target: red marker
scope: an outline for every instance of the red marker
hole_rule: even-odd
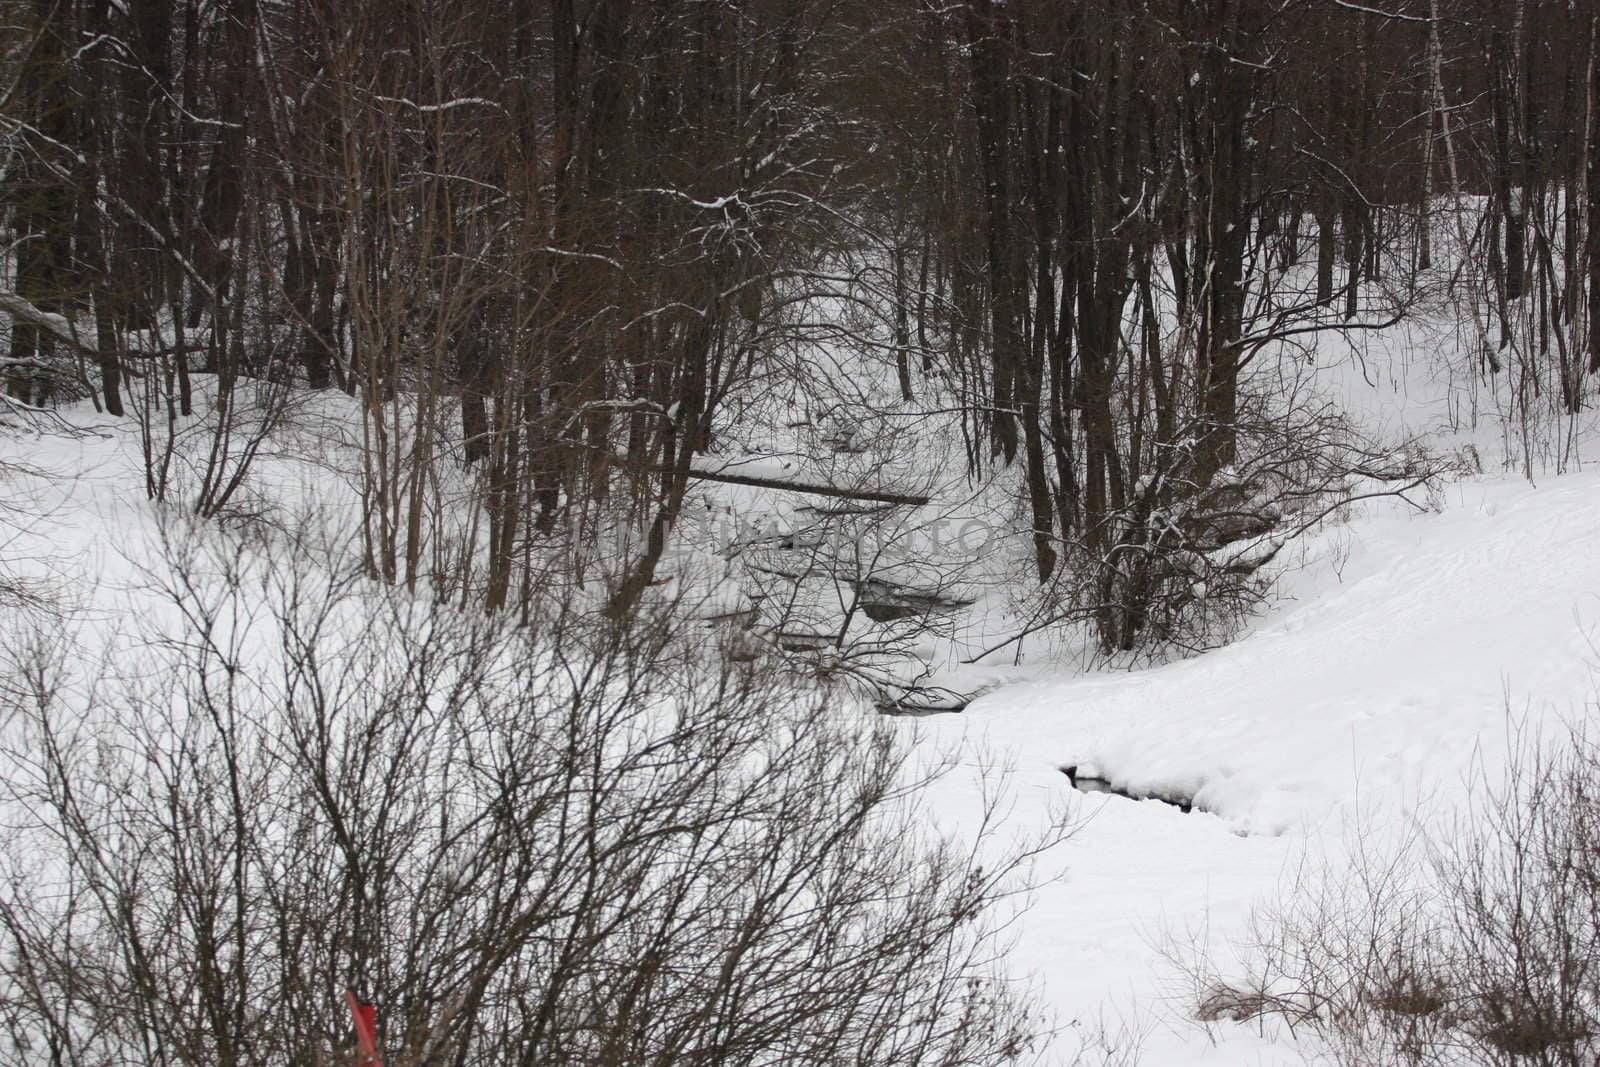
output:
[[[357,1067],[382,1067],[377,1053],[375,1027],[375,1005],[358,1000],[353,991],[346,990],[345,998],[352,1014],[360,1057]]]

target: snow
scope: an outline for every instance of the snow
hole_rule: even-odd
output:
[[[1510,721],[1581,716],[1594,698],[1600,654],[1600,474],[1585,471],[1534,485],[1516,477],[1456,482],[1425,512],[1383,501],[1320,535],[1283,579],[1283,600],[1240,641],[1199,657],[1144,671],[1040,679],[1001,688],[974,701],[963,715],[920,720],[929,744],[974,747],[1014,766],[1015,818],[1024,822],[1064,796],[1085,824],[1061,855],[1062,880],[1041,888],[1020,929],[1012,963],[1019,975],[1040,982],[1046,999],[1077,1032],[1109,1019],[1140,1034],[1141,1064],[1307,1063],[1317,1051],[1308,1040],[1225,1022],[1206,1027],[1189,1021],[1200,995],[1183,973],[1204,952],[1227,954],[1244,934],[1251,908],[1270,903],[1304,862],[1340,864],[1348,834],[1398,835],[1418,820],[1446,819],[1462,800],[1469,772],[1502,765]],[[1192,798],[1192,815],[1159,801],[1072,793],[1063,766],[1133,794]],[[973,803],[971,775],[939,783],[941,816],[956,824]]]
[[[1010,722],[1024,723],[1029,745],[1047,749],[1055,766],[1074,764],[1133,793],[1182,795],[1248,834],[1281,834],[1324,819],[1362,777],[1410,794],[1431,783],[1436,767],[1459,768],[1481,738],[1503,720],[1506,690],[1581,695],[1587,691],[1600,602],[1600,476],[1583,473],[1538,489],[1515,483],[1457,485],[1443,514],[1373,516],[1323,540],[1320,584],[1313,573],[1299,575],[1300,598],[1235,645],[1153,670],[1019,685],[974,702],[968,714],[1002,736]]]
[[[1035,988],[1062,1030],[1049,1061],[1136,1062],[1157,1067],[1313,1063],[1323,1053],[1309,1037],[1258,1025],[1193,1021],[1202,991],[1187,972],[1203,954],[1236,965],[1252,911],[1286,892],[1306,863],[1338,869],[1353,832],[1384,838],[1458,811],[1471,770],[1502,765],[1511,717],[1550,721],[1591,714],[1600,664],[1600,465],[1585,469],[1577,452],[1565,474],[1466,476],[1427,498],[1365,500],[1280,553],[1277,599],[1237,642],[1195,658],[1137,671],[1071,674],[1045,639],[1032,642],[1020,667],[1001,655],[960,663],[1004,635],[1001,553],[987,542],[956,582],[929,582],[919,569],[941,542],[930,524],[1000,523],[1005,486],[942,486],[912,526],[892,529],[885,567],[911,591],[925,587],[980,600],[948,647],[928,638],[910,651],[943,670],[924,680],[923,709],[958,706],[977,693],[963,713],[907,717],[904,728],[931,757],[953,753],[960,766],[931,787],[930,811],[940,831],[968,830],[1001,765],[1009,768],[1007,820],[1019,835],[1044,824],[1048,811],[1065,806],[1080,823],[1073,839],[1040,859],[1032,907],[1013,923],[1009,972]],[[154,533],[154,508],[142,499],[137,441],[129,426],[74,410],[72,420],[99,428],[95,436],[0,437],[8,498],[29,503],[28,520],[12,529],[4,557],[12,573],[70,591],[104,641],[117,640],[116,615],[130,610],[125,587]],[[1439,450],[1471,447],[1492,468],[1514,462],[1517,449],[1502,419],[1471,428],[1457,380],[1419,355],[1425,338],[1405,329],[1324,363],[1316,388],[1374,429],[1426,435]],[[337,397],[306,404],[252,477],[254,488],[288,510],[351,506],[340,464],[350,464]],[[818,520],[769,486],[696,489],[705,529],[681,565],[685,573],[721,548],[746,551],[768,533],[790,535]],[[706,461],[707,468],[785,483],[915,485],[916,465],[841,453],[826,468],[798,441],[790,453],[734,452]],[[711,566],[704,607],[707,618],[746,611],[751,590]],[[1192,801],[1189,814],[1159,800],[1076,793],[1061,770],[1070,765],[1127,793]],[[855,526],[841,523],[823,533],[854,546],[873,542]],[[1493,385],[1469,397],[1472,410],[1497,411]]]

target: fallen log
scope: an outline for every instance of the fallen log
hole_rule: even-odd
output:
[[[931,498],[925,495],[898,493],[880,489],[866,488],[855,488],[750,475],[742,475],[691,469],[685,474],[692,479],[800,492],[839,499],[871,501],[894,505],[919,506],[927,504]]]
[[[924,494],[906,493],[883,488],[843,486],[827,483],[805,481],[780,474],[749,474],[735,473],[725,468],[720,469],[695,467],[685,470],[663,466],[652,467],[653,472],[659,474],[678,473],[692,479],[722,483],[799,492],[837,499],[869,501],[891,505],[920,506],[929,503],[930,497]]]

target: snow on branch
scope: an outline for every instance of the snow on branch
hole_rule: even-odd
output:
[[[641,187],[633,192],[666,196],[680,199],[699,209],[706,210],[722,210],[736,204],[744,205],[742,194],[738,192],[721,196],[711,201],[702,201],[680,190],[658,187]]]
[[[57,313],[44,311],[20,295],[12,292],[0,291],[0,311],[10,314],[14,320],[42,329],[66,341],[86,353],[95,354],[98,350],[93,340],[82,336],[68,317]]]
[[[380,96],[373,98],[381,102],[400,104],[421,113],[437,113],[468,106],[484,106],[500,110],[504,110],[498,102],[486,98],[474,97],[463,97],[436,104],[419,104],[407,98]]]
[[[1344,0],[1333,0],[1336,6],[1361,13],[1373,15],[1386,19],[1425,24],[1433,22],[1433,18],[1425,16],[1418,16],[1395,12],[1387,11]]]

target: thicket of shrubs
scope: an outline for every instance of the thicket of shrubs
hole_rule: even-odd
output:
[[[160,603],[119,634],[92,633],[104,661],[82,660],[71,626],[12,613],[4,642],[2,798],[7,843],[0,873],[0,1061],[33,1065],[350,1063],[346,987],[376,1003],[386,1064],[997,1064],[1022,1056],[1042,1030],[1039,1015],[995,970],[1004,922],[1032,851],[1060,838],[1060,825],[1028,844],[938,839],[917,807],[920,785],[942,768],[917,765],[898,730],[871,716],[843,713],[771,672],[704,654],[665,610],[618,625],[551,604],[524,627],[501,615],[455,611],[324,563],[353,555],[297,537],[234,536],[173,521],[146,579]]]

